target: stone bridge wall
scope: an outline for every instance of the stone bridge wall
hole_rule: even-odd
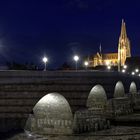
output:
[[[31,113],[34,106],[39,100],[41,98],[45,95],[51,92],[57,92],[63,95],[68,101],[72,109],[73,114],[77,110],[86,106],[87,96],[88,98],[89,93],[93,86],[99,84],[103,86],[107,94],[108,99],[113,97],[114,89],[115,85],[118,81],[122,81],[124,85],[126,94],[128,93],[130,84],[133,80],[137,84],[137,88],[140,89],[140,81],[138,77],[125,75],[126,74],[120,74],[112,72],[94,72],[90,71],[68,72],[56,71],[52,72],[36,71],[0,71],[0,121],[1,126],[0,131],[7,131],[13,129],[22,128],[29,114]]]

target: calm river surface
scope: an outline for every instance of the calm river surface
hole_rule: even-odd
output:
[[[12,136],[8,138],[6,138],[0,139],[1,140],[140,140],[140,127],[112,127],[111,129],[100,131],[92,133],[86,133],[79,135],[54,135],[44,136],[32,133],[26,131],[25,133],[20,133]]]

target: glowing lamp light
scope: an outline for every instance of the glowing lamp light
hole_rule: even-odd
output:
[[[108,61],[106,61],[106,65],[109,65],[111,63]]]
[[[48,62],[48,58],[47,57],[43,57],[43,59],[42,59],[44,63],[47,63]]]
[[[84,63],[85,66],[88,66],[88,62],[86,60]]]
[[[140,73],[138,76],[140,77]]]
[[[79,56],[77,55],[76,54],[73,58],[75,62],[76,60],[76,63],[79,59]]]
[[[135,72],[130,73],[133,75],[135,75]]]
[[[79,56],[77,55],[76,54],[73,58],[75,62],[75,68],[77,72],[77,63],[79,60]]]
[[[124,69],[123,68],[122,73],[125,73],[127,71]]]
[[[48,58],[47,57],[43,57],[42,60],[44,63],[44,71],[46,71],[46,63],[48,62]]]
[[[86,70],[88,65],[89,65],[88,61],[85,61],[84,64],[86,68]]]
[[[111,66],[107,66],[107,69],[110,70],[111,68]]]
[[[127,65],[124,65],[123,68],[126,69],[127,69]]]
[[[138,73],[139,71],[139,69],[135,69],[135,72]]]

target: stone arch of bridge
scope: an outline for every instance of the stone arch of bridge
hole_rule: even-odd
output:
[[[103,87],[104,86],[97,84],[99,85],[95,85],[91,90],[88,96],[87,101],[87,107],[89,108],[98,109],[101,108],[99,109],[103,108],[102,109],[106,106],[107,100],[106,92],[105,91]]]
[[[49,93],[40,99],[34,107],[32,116],[27,120],[25,128],[29,129],[32,131],[36,131],[39,133],[49,134],[60,133],[66,134],[72,132],[72,129],[73,117],[70,105],[69,104],[65,97],[58,93]]]
[[[137,92],[137,87],[135,82],[133,80],[130,85],[129,92],[129,93],[134,94],[138,93]]]
[[[125,91],[124,86],[122,82],[123,81],[118,81],[115,86],[114,91],[114,98],[124,97],[125,95]]]

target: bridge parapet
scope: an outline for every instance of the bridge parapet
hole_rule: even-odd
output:
[[[29,115],[32,111],[35,104],[44,96],[49,93],[53,92],[57,92],[64,96],[70,105],[73,114],[78,110],[86,107],[87,99],[90,91],[95,85],[100,84],[105,90],[108,99],[113,99],[114,90],[115,86],[118,81],[122,81],[124,87],[125,93],[129,93],[129,87],[131,82],[133,81],[136,83],[138,91],[140,88],[140,80],[138,77],[126,75],[125,74],[110,72],[88,71],[80,71],[78,72],[72,71],[67,72],[63,71],[54,72],[22,71],[0,71],[0,114],[1,126],[1,131],[3,130],[7,131],[8,130],[22,128],[26,121]]]

